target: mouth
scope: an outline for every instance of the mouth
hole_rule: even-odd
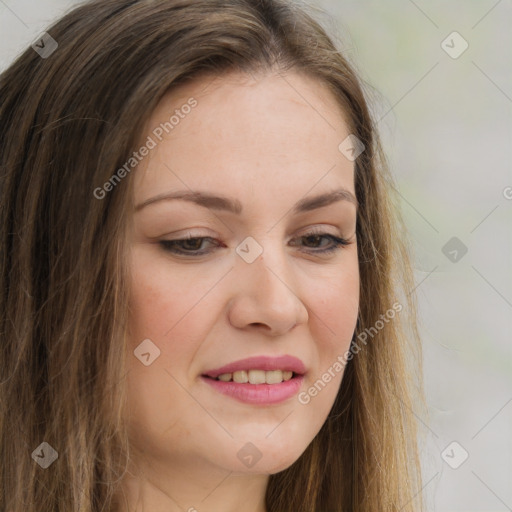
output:
[[[304,364],[297,358],[290,356],[270,357],[260,356],[241,360],[202,374],[201,379],[217,392],[244,403],[266,405],[280,403],[297,394],[304,380],[305,368]]]
[[[223,382],[235,382],[241,384],[253,384],[251,385],[266,384],[273,385],[288,381],[293,378],[300,375],[292,371],[278,370],[267,371],[258,369],[252,369],[250,370],[241,370],[230,373],[223,373],[214,378],[204,374],[203,377]]]

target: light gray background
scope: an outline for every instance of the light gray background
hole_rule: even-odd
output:
[[[317,16],[335,38],[365,80],[373,101],[373,108],[400,193],[401,205],[413,244],[424,351],[426,387],[430,418],[420,418],[428,440],[423,452],[424,483],[429,511],[512,511],[512,187],[512,110],[512,6],[510,0],[460,1],[392,0],[385,2],[366,0],[309,0],[308,4],[325,10]],[[0,0],[0,69],[7,67],[14,57],[41,33],[46,25],[78,2],[59,0]],[[452,237],[457,237],[468,252],[454,263],[441,250]],[[470,46],[457,58],[450,57],[443,47],[454,53],[461,48],[461,41],[448,36],[456,30]],[[463,449],[470,455],[458,469],[451,469],[463,454]],[[443,460],[442,453],[455,440],[459,445],[451,446]]]

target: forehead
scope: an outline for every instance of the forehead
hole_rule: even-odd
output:
[[[260,185],[290,189],[295,183],[301,195],[305,193],[304,187],[322,179],[327,185],[340,183],[353,190],[353,164],[340,153],[338,146],[350,133],[341,107],[325,84],[318,80],[297,72],[252,75],[233,72],[225,75],[203,78],[176,88],[167,94],[152,113],[145,128],[144,141],[149,135],[156,145],[137,168],[135,179],[135,195],[140,199],[164,187],[188,186],[192,189],[210,187],[243,187]]]

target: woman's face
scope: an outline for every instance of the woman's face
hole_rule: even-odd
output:
[[[128,419],[133,445],[148,461],[185,472],[196,467],[226,470],[237,473],[273,474],[288,467],[301,455],[325,422],[340,386],[343,372],[335,362],[348,350],[357,320],[359,293],[354,176],[354,162],[344,156],[338,147],[350,133],[335,99],[321,83],[295,73],[257,78],[235,73],[182,86],[166,96],[152,115],[144,139],[148,152],[134,172],[135,206],[131,239],[131,310],[128,364]],[[228,368],[221,368],[247,358],[263,358]],[[339,192],[328,200],[312,201],[313,197]],[[337,245],[337,238],[348,240],[348,245]],[[185,193],[189,198],[164,198]],[[220,368],[221,380],[214,378]]]

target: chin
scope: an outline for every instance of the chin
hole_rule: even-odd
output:
[[[302,453],[301,452],[286,454],[280,454],[277,457],[276,453],[279,449],[278,447],[269,458],[263,455],[252,467],[242,468],[238,460],[234,466],[232,464],[228,464],[227,470],[235,472],[239,474],[259,474],[270,475],[278,473],[285,470],[298,460]]]

